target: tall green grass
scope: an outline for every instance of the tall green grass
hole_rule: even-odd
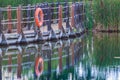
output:
[[[93,0],[93,4],[94,18],[96,22],[97,23],[101,24],[104,29],[115,28],[117,28],[117,30],[120,26],[120,0]]]
[[[8,5],[17,6],[21,4],[22,5],[33,4],[45,2],[59,2],[57,1],[61,2],[68,1],[68,2],[72,2],[75,1],[73,2],[77,1],[81,1],[79,0],[0,0],[0,7],[6,7]]]
[[[92,4],[89,3],[89,0],[85,0],[85,7],[84,5],[85,9],[85,16],[86,18],[85,23],[85,27],[89,29],[87,30],[91,30],[92,29],[94,24],[93,19],[92,8]]]

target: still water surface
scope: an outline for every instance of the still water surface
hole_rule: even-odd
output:
[[[95,33],[97,34],[89,34],[85,35],[80,38],[73,39],[67,40],[62,41],[62,40],[55,42],[46,42],[42,44],[32,44],[21,46],[18,45],[16,46],[1,47],[0,50],[0,80],[120,80],[120,35],[118,34],[100,34]]]

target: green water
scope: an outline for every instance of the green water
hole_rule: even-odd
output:
[[[62,41],[62,40],[55,42],[49,42],[41,44],[31,44],[20,46],[15,46],[1,47],[0,52],[1,52],[0,63],[0,80],[14,80],[18,79],[23,80],[120,80],[120,48],[120,34],[106,34],[97,33],[93,34],[87,34],[79,38],[67,40]],[[35,63],[37,58],[39,58],[43,59],[43,65],[42,71],[39,72],[42,73],[38,76],[36,73]],[[38,67],[41,68],[41,66]]]

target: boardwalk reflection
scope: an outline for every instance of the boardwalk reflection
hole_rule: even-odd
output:
[[[1,80],[14,80],[18,79],[22,80],[37,79],[39,78],[45,80],[43,79],[51,80],[53,77],[54,75],[54,78],[58,79],[63,72],[67,69],[68,69],[73,66],[74,66],[74,64],[78,62],[79,59],[76,58],[80,58],[78,54],[79,52],[79,45],[83,45],[81,43],[81,38],[76,41],[77,40],[69,40],[53,42],[47,42],[43,44],[31,44],[24,46],[13,46],[9,47],[9,46],[5,48],[1,48],[1,51],[2,57],[0,57],[0,76]],[[42,70],[43,70],[39,75],[36,73],[36,69],[37,69],[39,73],[41,71],[41,62],[36,66],[36,60],[39,56],[40,57],[42,58],[44,62],[43,64],[44,68]],[[81,44],[77,45],[79,43]]]
[[[120,60],[119,62],[120,56],[120,44],[120,38],[119,34],[103,34],[99,34],[99,36],[96,36],[97,34],[93,36],[89,35],[87,37],[62,41],[61,40],[56,42],[47,42],[43,44],[31,44],[24,46],[18,46],[20,45],[15,46],[1,47],[0,50],[0,80],[19,80],[17,79],[24,80],[72,80],[120,80]],[[41,73],[38,76],[35,71],[36,70],[35,65],[37,57],[38,58],[42,58],[43,60],[43,65],[41,65],[41,60],[37,66],[37,70]]]

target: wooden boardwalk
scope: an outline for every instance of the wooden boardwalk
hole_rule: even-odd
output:
[[[37,42],[41,41],[56,40],[66,38],[75,37],[79,36],[83,33],[85,32],[85,28],[84,24],[85,20],[85,15],[84,6],[82,2],[78,3],[78,2],[71,5],[66,2],[65,1],[64,5],[62,4],[58,4],[55,6],[51,6],[51,4],[44,4],[32,6],[28,5],[27,7],[21,5],[15,8],[9,6],[5,9],[0,10],[0,45],[4,45],[19,44],[24,43]],[[44,15],[44,19],[43,26],[42,26],[39,28],[36,26],[34,18],[34,15],[36,8],[42,8]],[[2,15],[6,12],[7,14],[7,19],[5,20],[3,20]],[[16,10],[16,19],[12,19],[12,13],[15,12]],[[24,17],[23,16],[23,15],[28,15]],[[26,12],[26,14],[22,14]]]

